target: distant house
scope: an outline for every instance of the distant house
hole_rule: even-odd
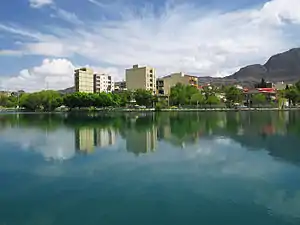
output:
[[[274,88],[257,88],[251,89],[245,88],[244,87],[243,92],[245,96],[245,101],[247,105],[250,104],[251,104],[253,95],[259,94],[263,94],[267,96],[266,97],[267,101],[275,100],[277,95],[277,90]]]
[[[282,81],[283,82],[278,82],[274,84],[274,86],[276,89],[277,90],[285,90],[287,86],[290,87],[293,85],[291,84],[287,84]]]

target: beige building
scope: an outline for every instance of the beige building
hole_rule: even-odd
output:
[[[181,72],[179,73],[174,73],[164,77],[157,79],[157,93],[161,95],[169,95],[170,93],[170,89],[174,86],[179,83],[185,85],[191,85],[197,87],[198,87],[198,77],[185,74]]]
[[[0,96],[8,96],[8,97],[12,95],[12,92],[6,91],[0,91]]]
[[[105,74],[94,74],[94,93],[106,92],[107,93],[112,92],[114,89],[114,83],[112,77],[112,76]]]
[[[76,92],[80,92],[93,93],[94,91],[94,73],[92,69],[86,68],[79,68],[81,69],[76,69],[74,73],[75,85],[75,90]]]
[[[134,65],[131,69],[126,69],[126,85],[128,90],[133,90],[142,89],[151,91],[154,95],[156,92],[156,72],[154,68],[148,67],[147,66],[143,67],[139,67],[138,65]]]

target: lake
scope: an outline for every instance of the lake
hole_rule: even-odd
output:
[[[185,112],[173,113],[77,114],[0,114],[0,225],[120,225],[190,225],[194,224],[215,225],[277,225],[300,224],[300,112]]]

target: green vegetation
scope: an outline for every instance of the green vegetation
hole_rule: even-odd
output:
[[[18,104],[18,100],[16,96],[8,96],[4,94],[1,94],[0,97],[0,107],[11,108],[15,108]]]
[[[71,110],[74,109],[89,109],[93,110],[99,108],[108,108],[131,107],[143,106],[149,108],[154,108],[159,111],[165,108],[183,108],[195,107],[200,108],[205,107],[224,107],[222,106],[232,107],[238,104],[242,104],[245,99],[243,91],[233,86],[224,86],[220,87],[210,86],[206,86],[200,90],[193,86],[180,84],[171,87],[169,99],[167,96],[159,96],[153,95],[150,91],[139,89],[135,91],[125,91],[113,93],[75,93],[64,95],[52,90],[30,93],[22,93],[18,96],[14,96],[0,95],[0,107],[9,108],[14,108],[18,106],[26,110],[33,111],[45,111],[49,112],[53,111],[59,107],[64,106]],[[250,106],[253,104],[258,107],[265,106],[277,106],[284,109],[285,102],[288,101],[290,106],[300,103],[300,81],[293,86],[287,86],[285,90],[279,90],[275,99],[263,94],[253,94],[250,97]],[[263,80],[258,86],[263,86],[267,83]]]
[[[241,103],[243,99],[243,95],[242,91],[238,89],[235,87],[228,87],[230,88],[225,88],[225,97],[227,100],[227,106],[230,107],[234,105],[236,103]]]
[[[186,85],[178,84],[171,88],[170,99],[170,104],[173,106],[191,106],[195,105],[199,106],[207,105],[211,106],[220,104],[220,100],[216,95],[216,90],[214,90],[207,88],[201,91],[200,91],[195,87]]]
[[[189,104],[191,101],[192,95],[198,92],[197,88],[196,88],[192,86],[188,86],[180,84],[178,84],[171,88],[170,97],[170,104],[173,105],[179,106]]]
[[[266,103],[266,96],[263,94],[259,93],[259,94],[254,95],[252,101],[253,99],[254,104],[257,104],[259,106],[265,103]]]
[[[140,105],[149,107],[153,106],[153,102],[155,101],[154,97],[151,92],[152,91],[150,91],[139,89],[140,90],[136,90],[134,94],[134,99],[135,99],[137,104]]]
[[[288,87],[288,85],[285,90],[285,98],[287,98],[289,102],[289,105],[296,105],[296,103],[298,103],[300,99],[300,89],[297,88],[297,86]]]
[[[196,93],[191,96],[191,102],[194,106],[196,103],[197,107],[198,105],[203,106],[201,105],[205,104],[206,99],[205,98],[203,94],[199,92],[200,93]]]
[[[144,90],[138,90],[135,92],[126,91],[118,93],[75,93],[64,95],[64,96],[56,91],[48,90],[50,91],[44,91],[32,93],[24,93],[19,96],[19,105],[20,107],[30,111],[44,111],[49,112],[54,110],[61,106],[65,106],[70,109],[79,108],[90,108],[95,107],[99,108],[108,107],[124,107],[128,105],[131,101],[131,100],[135,99],[137,104],[144,106],[151,107],[157,101],[156,97],[151,94],[151,92]],[[18,101],[17,97],[9,97],[1,94],[0,99],[0,106],[8,108],[9,107],[15,107],[18,105]]]
[[[29,94],[27,93],[21,95],[20,98],[20,107],[24,107],[26,109],[33,111],[41,110],[42,111],[52,111],[58,107],[62,105],[63,101],[62,97],[58,92],[49,90],[50,91],[43,91]]]

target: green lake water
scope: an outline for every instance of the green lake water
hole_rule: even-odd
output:
[[[146,225],[277,225],[300,224],[300,112],[229,112],[175,113],[85,114],[0,114],[0,225]]]

